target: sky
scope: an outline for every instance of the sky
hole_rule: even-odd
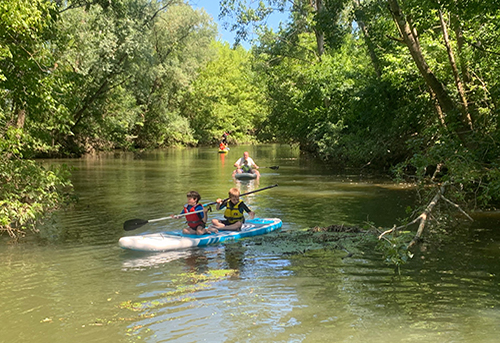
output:
[[[229,19],[219,20],[220,9],[219,0],[192,0],[190,2],[194,8],[203,8],[207,13],[211,15],[218,26],[219,33],[221,37],[222,41],[226,41],[232,46],[234,42],[235,35],[234,33],[224,29],[223,23]],[[276,30],[278,27],[280,21],[286,21],[288,14],[278,13],[269,17],[268,24],[270,26]],[[242,46],[248,49],[250,46],[250,42],[241,42]]]

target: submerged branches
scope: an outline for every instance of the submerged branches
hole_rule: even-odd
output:
[[[412,247],[418,243],[421,239],[423,233],[432,215],[434,209],[440,200],[443,200],[457,209],[463,214],[470,220],[473,221],[473,220],[465,211],[461,209],[459,205],[455,204],[444,196],[448,184],[446,182],[440,185],[435,194],[431,200],[420,215],[410,222],[404,225],[399,226],[395,226],[391,229],[385,231],[378,236],[379,240],[384,239],[386,235],[391,233],[395,233],[400,230],[407,228],[414,224],[419,223],[417,231],[413,238],[408,245],[408,249]]]

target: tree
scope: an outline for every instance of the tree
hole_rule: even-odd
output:
[[[150,37],[152,50],[149,57],[145,62],[136,78],[137,102],[141,107],[143,119],[134,127],[134,133],[137,137],[136,143],[139,147],[173,145],[178,144],[195,144],[199,141],[193,134],[193,123],[181,115],[181,110],[185,103],[184,93],[189,90],[208,61],[214,57],[216,52],[211,45],[216,36],[216,28],[206,13],[200,10],[196,11],[189,6],[183,4],[170,7],[167,11],[158,15],[158,20],[152,28],[152,32]]]
[[[51,123],[42,123],[53,115],[58,115],[58,109],[53,95],[54,81],[51,76],[54,61],[46,42],[52,37],[52,28],[58,17],[53,3],[41,0],[33,1],[13,1],[7,0],[0,7],[0,83],[0,232],[6,232],[13,238],[18,238],[49,212],[56,209],[69,198],[71,187],[68,177],[67,171],[64,167],[47,169],[34,161],[26,158],[51,150],[43,139],[44,132],[36,132],[37,128],[46,129]],[[32,125],[39,120],[39,125]]]
[[[253,49],[258,55],[262,74],[267,78],[267,92],[271,106],[271,114],[266,122],[268,130],[276,132],[278,139],[299,144],[303,150],[309,150],[335,165],[348,165],[363,168],[375,166],[393,170],[395,176],[420,185],[422,203],[414,209],[415,219],[406,221],[421,224],[415,237],[421,236],[425,227],[430,227],[433,217],[448,218],[446,206],[441,206],[441,201],[465,212],[477,208],[487,208],[500,205],[500,175],[498,171],[500,151],[498,123],[498,78],[500,71],[498,64],[499,7],[497,2],[443,0],[439,1],[390,0],[357,1],[349,2],[323,0],[321,11],[303,11],[309,6],[296,0],[291,10],[292,22],[276,33],[262,28],[258,47]],[[322,27],[325,35],[325,49],[320,59],[306,53],[311,50],[314,32],[308,29]],[[326,25],[339,28],[344,34],[330,35]],[[245,7],[235,6],[232,10],[242,14],[250,12],[237,10]],[[367,69],[369,62],[373,66],[372,73]],[[350,8],[355,10],[352,16],[347,13]],[[260,17],[245,16],[252,20]]]
[[[187,99],[183,113],[190,121],[194,130],[195,138],[202,143],[213,143],[220,139],[224,132],[231,132],[232,139],[241,142],[248,142],[255,138],[255,129],[259,127],[267,113],[266,102],[261,91],[262,87],[251,67],[251,54],[242,47],[231,49],[227,43],[215,42],[212,47],[217,51],[217,56],[204,67],[198,78],[193,84],[191,91],[187,95]]]

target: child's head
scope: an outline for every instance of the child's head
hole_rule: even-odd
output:
[[[198,203],[201,198],[200,194],[198,192],[194,191],[189,191],[191,192],[188,192],[186,196],[187,196],[188,200],[190,198],[195,200],[196,203]]]
[[[231,202],[236,203],[239,201],[240,191],[238,190],[239,189],[234,187],[229,190],[228,194]]]

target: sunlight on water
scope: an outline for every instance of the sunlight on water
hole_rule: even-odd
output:
[[[413,193],[407,185],[394,184],[389,180],[350,173],[343,175],[328,170],[319,162],[286,145],[234,146],[228,154],[218,154],[216,148],[171,149],[140,154],[116,153],[76,160],[45,161],[74,166],[73,180],[80,203],[47,219],[40,236],[16,245],[9,244],[3,236],[0,248],[0,279],[2,283],[0,320],[3,326],[0,342],[259,342],[435,342],[494,343],[500,335],[500,251],[499,214],[483,214],[473,223],[455,230],[449,240],[417,252],[416,257],[398,273],[383,263],[378,252],[370,245],[347,259],[345,251],[310,251],[303,254],[289,255],[266,251],[244,241],[195,249],[158,253],[144,253],[121,250],[116,243],[125,234],[177,230],[185,225],[182,220],[167,219],[124,233],[122,223],[131,218],[153,219],[179,213],[186,200],[186,192],[193,189],[201,193],[203,204],[227,197],[228,188],[237,187],[244,193],[275,184],[280,186],[241,198],[261,217],[280,217],[285,231],[335,224],[363,225],[367,220],[379,226],[393,226],[413,202]],[[242,182],[231,179],[232,165],[247,150],[261,167],[280,166],[277,170],[262,167],[260,180]],[[221,217],[222,213],[213,211],[209,217]]]

